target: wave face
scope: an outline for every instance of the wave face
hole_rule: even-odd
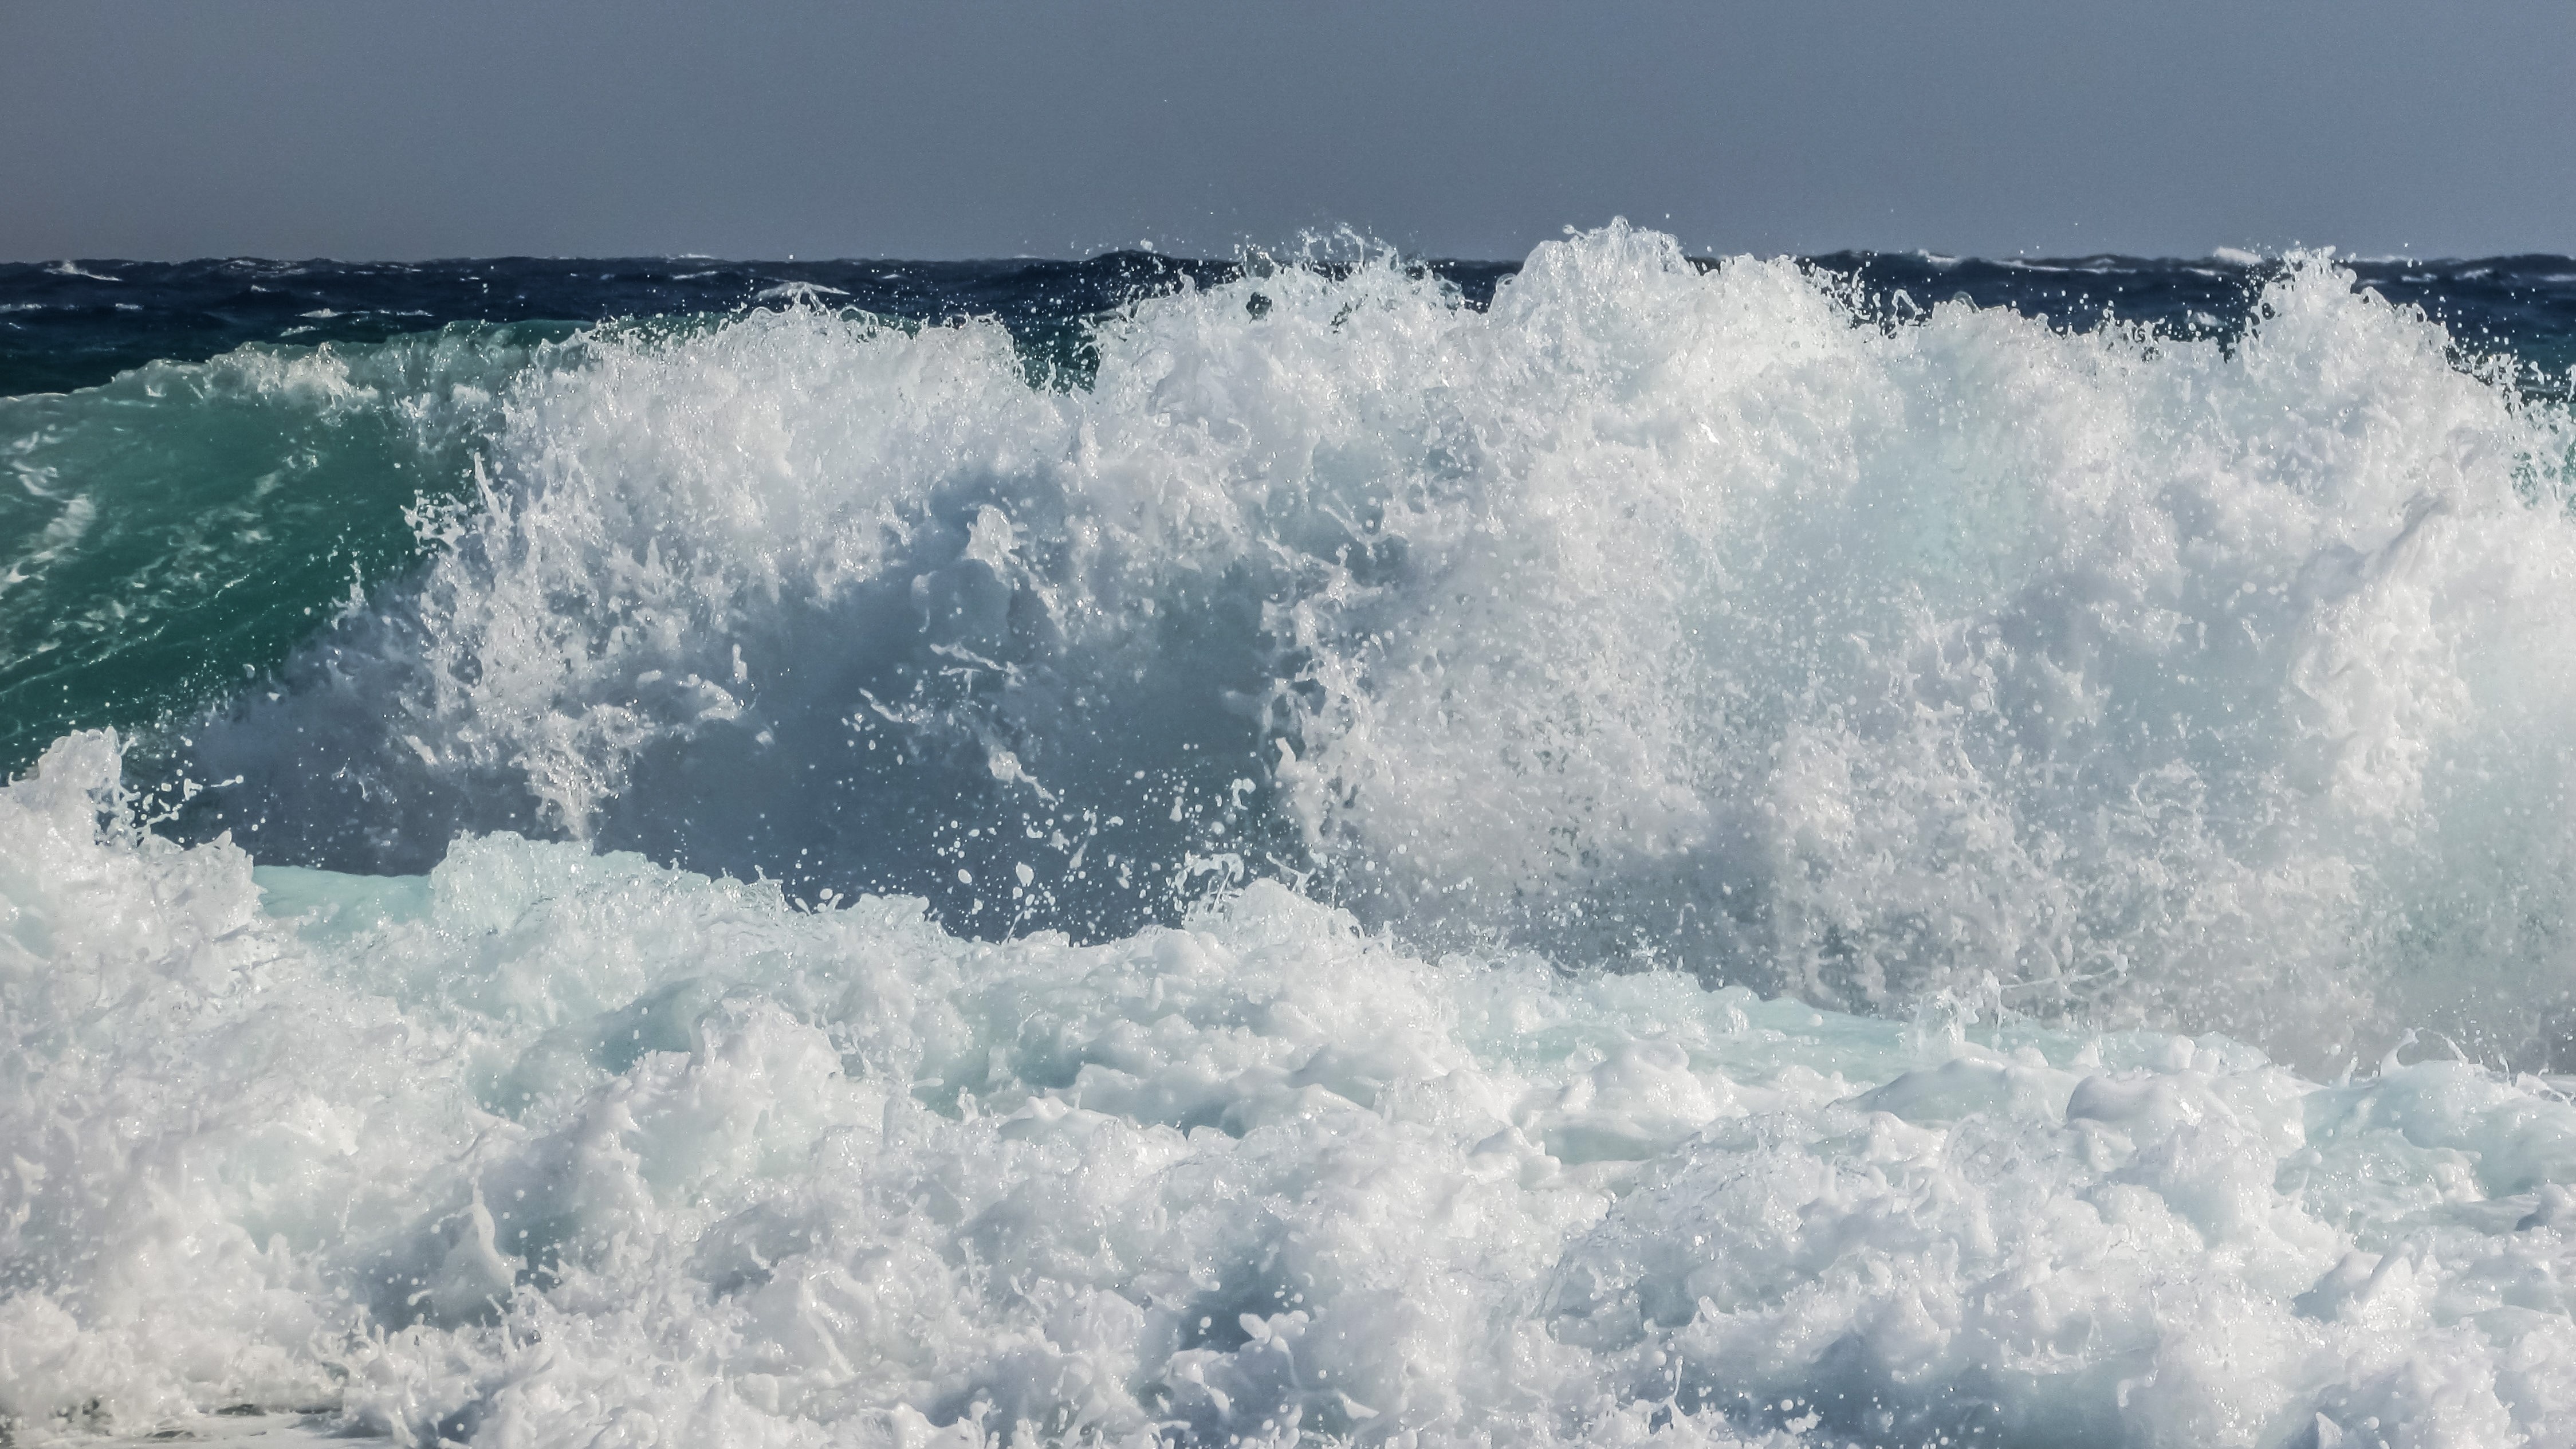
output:
[[[147,721],[218,698],[282,657],[341,609],[361,603],[364,586],[410,570],[421,546],[406,510],[421,496],[452,493],[481,409],[544,350],[543,330],[457,327],[349,352],[252,344],[203,363],[154,362],[83,392],[0,397],[0,446],[13,487],[0,496],[0,757],[20,766],[65,729]]]
[[[0,1406],[22,1437],[133,1429],[241,1403],[430,1442],[1267,1441],[2158,1444],[2508,1443],[2575,1415],[2574,1111],[2547,1074],[2574,1069],[2576,552],[2563,384],[2497,356],[2335,262],[2051,271],[2013,306],[1932,297],[2021,272],[1930,260],[1692,262],[1667,238],[1618,226],[1541,248],[1509,278],[1358,259],[1179,271],[1064,334],[858,308],[799,278],[764,309],[585,326],[515,322],[157,363],[86,391],[0,400],[24,494],[1,612],[0,703],[52,746],[0,799],[0,979],[11,1042],[0,1124],[0,1343]],[[2082,284],[2162,299],[2068,327],[2033,304]]]

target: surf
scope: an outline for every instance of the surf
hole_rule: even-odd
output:
[[[20,1437],[134,1432],[238,1405],[416,1441],[865,1442],[2328,1443],[2377,1428],[2500,1442],[2564,1415],[2570,1320],[2554,1293],[2576,1137],[2564,1086],[2576,563],[2563,396],[2329,255],[2232,268],[2239,320],[2053,319],[1783,259],[1695,263],[1670,238],[1618,225],[1542,247],[1486,295],[1390,253],[1189,273],[1038,348],[994,318],[901,318],[814,290],[719,314],[236,351],[45,399],[10,399],[31,526],[0,607],[159,680],[151,630],[63,623],[126,577],[88,551],[106,519],[201,530],[122,419],[302,440],[305,566],[229,592],[216,568],[125,600],[173,638],[250,599],[213,676],[100,693],[0,796],[0,972],[13,1048],[0,1115],[1,1382]]]
[[[458,832],[513,828],[821,893],[901,890],[975,935],[1051,926],[1094,939],[1177,918],[1199,880],[1282,877],[1428,947],[1527,946],[1573,962],[1648,961],[1850,1010],[1885,1010],[1992,978],[2024,1010],[2226,1031],[2324,1063],[2373,1056],[2402,1026],[2437,1026],[2525,1066],[2560,1050],[2522,1003],[2557,979],[2544,922],[2565,919],[2558,737],[2569,685],[2564,410],[2454,365],[2446,334],[2319,259],[2272,280],[2236,339],[2111,326],[2076,333],[2007,311],[1938,304],[1910,323],[1872,317],[1852,291],[1787,261],[1695,268],[1666,237],[1618,229],[1543,249],[1483,309],[1389,257],[1337,273],[1285,268],[1148,302],[1099,326],[1087,386],[1037,380],[1000,326],[915,327],[809,306],[672,331],[602,332],[512,384],[460,504],[425,522],[427,569],[190,732],[178,768],[210,789],[182,817],[196,839],[227,829],[265,858],[352,870],[425,870]]]

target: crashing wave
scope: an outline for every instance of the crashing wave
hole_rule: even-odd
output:
[[[1960,303],[1890,309],[1790,261],[1693,266],[1667,238],[1618,226],[1544,247],[1483,306],[1397,260],[1267,269],[1134,304],[1093,328],[1089,376],[1036,366],[1000,325],[909,326],[815,302],[695,322],[608,326],[510,354],[466,333],[437,368],[280,351],[167,372],[342,418],[398,417],[458,486],[418,505],[420,567],[352,604],[272,679],[137,748],[75,733],[0,795],[0,1409],[21,1441],[306,1409],[410,1442],[2300,1443],[2515,1443],[2576,1415],[2569,1222],[2576,1116],[2565,1100],[2576,661],[2568,417],[2321,258],[2267,273],[2242,331],[2073,330]]]

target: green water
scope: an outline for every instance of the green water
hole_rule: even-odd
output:
[[[21,771],[46,744],[71,728],[168,720],[259,677],[356,595],[404,572],[419,557],[418,510],[470,490],[475,446],[499,417],[508,378],[560,351],[573,326],[457,324],[440,330],[338,349],[253,344],[200,364],[151,363],[95,389],[0,398],[0,761],[0,774]]]

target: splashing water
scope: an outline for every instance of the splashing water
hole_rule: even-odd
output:
[[[1,1122],[0,1402],[22,1438],[144,1428],[241,1403],[432,1443],[1172,1442],[2534,1444],[2576,1418],[2568,1188],[2576,1179],[2568,952],[2576,595],[2567,413],[2321,257],[2260,278],[2241,329],[2064,328],[2000,307],[1901,307],[1790,261],[1693,266],[1668,239],[1618,226],[1543,248],[1483,306],[1397,260],[1241,270],[1101,318],[1089,376],[1036,366],[998,323],[921,326],[821,305],[548,334],[472,389],[389,382],[445,484],[415,505],[421,562],[219,709],[119,743],[75,733],[0,796],[0,985],[11,1041]]]

